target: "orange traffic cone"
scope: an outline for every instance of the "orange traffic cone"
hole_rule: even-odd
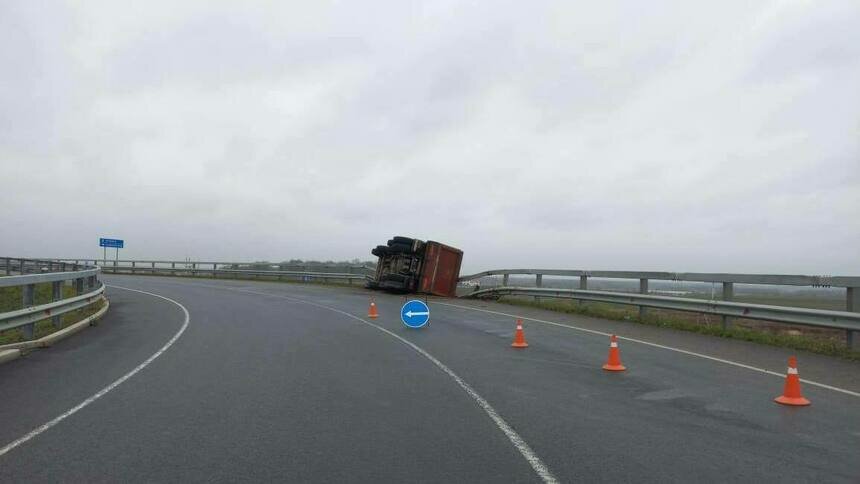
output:
[[[372,319],[376,319],[378,317],[378,313],[377,308],[373,299],[371,299],[369,310],[368,317]]]
[[[524,337],[524,335],[522,323],[522,319],[517,319],[516,322],[517,323],[514,340],[511,346],[515,348],[524,348],[529,347]]]
[[[795,356],[790,356],[788,362],[788,367],[784,387],[783,395],[773,399],[778,403],[786,405],[801,406],[810,405],[810,401],[801,395],[800,381],[797,369],[797,361]]]
[[[626,367],[622,365],[620,358],[620,353],[618,348],[617,337],[613,334],[610,338],[610,346],[607,363],[603,365],[603,369],[609,371],[622,371],[626,370]]]

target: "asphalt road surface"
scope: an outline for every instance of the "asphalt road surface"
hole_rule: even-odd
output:
[[[404,327],[398,317],[404,297],[376,294],[380,319],[366,319],[369,293],[362,289],[297,284],[105,275],[112,307],[98,325],[52,347],[0,366],[0,482],[203,482],[268,481],[293,482],[646,482],[860,482],[860,364],[799,352],[801,377],[816,382],[802,385],[811,407],[789,408],[771,401],[781,392],[788,350],[632,324],[475,301],[430,299],[431,323],[418,331]],[[624,373],[602,371],[607,353],[609,332],[619,333]],[[525,316],[527,350],[510,349],[515,324],[513,315]]]

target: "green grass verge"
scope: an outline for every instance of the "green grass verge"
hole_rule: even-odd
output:
[[[76,323],[98,311],[104,305],[104,301],[99,301],[84,308],[66,313],[61,316],[61,328],[55,328],[50,318],[36,322],[34,330],[34,339],[40,338]],[[9,287],[0,289],[0,312],[6,312],[23,308],[22,287]],[[35,291],[35,304],[38,305],[47,303],[52,301],[51,283],[36,284]],[[0,332],[0,345],[15,343],[25,341],[23,333],[19,328]],[[71,297],[75,295],[74,287],[63,285],[63,298]]]
[[[838,330],[806,334],[785,334],[786,328],[783,324],[778,330],[771,330],[768,325],[757,322],[735,322],[724,330],[719,323],[719,317],[714,318],[714,323],[699,321],[700,317],[687,312],[683,317],[670,312],[649,308],[645,317],[640,320],[637,308],[603,303],[588,302],[583,304],[568,300],[551,300],[545,299],[538,301],[517,297],[502,297],[499,302],[518,306],[545,309],[558,312],[584,315],[606,319],[628,321],[632,323],[668,328],[786,348],[806,351],[833,356],[860,362],[860,352],[851,350],[846,347],[842,331]]]

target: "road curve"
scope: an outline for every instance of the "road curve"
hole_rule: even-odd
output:
[[[188,309],[190,323],[178,305],[151,295],[110,287],[111,310],[98,326],[49,348],[0,367],[0,449],[25,436],[138,370],[71,415],[0,456],[0,482],[89,481],[376,481],[445,482],[638,481],[805,481],[856,482],[860,477],[856,456],[860,445],[860,397],[806,384],[804,393],[814,404],[806,408],[787,408],[771,402],[781,389],[781,380],[768,374],[652,346],[622,340],[622,359],[630,370],[616,375],[602,371],[608,343],[604,335],[526,320],[527,350],[510,349],[514,314],[627,336],[779,371],[786,351],[639,326],[484,303],[431,301],[431,325],[419,331],[403,328],[398,315],[403,297],[376,295],[381,318],[367,322],[367,291],[310,285],[107,275],[106,283],[166,296]],[[855,393],[859,365],[813,355],[801,355],[801,375]]]

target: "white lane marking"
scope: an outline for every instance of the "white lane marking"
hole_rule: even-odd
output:
[[[142,363],[121,377],[72,408],[60,415],[16,440],[8,444],[0,449],[0,457],[17,447],[51,428],[70,416],[92,403],[112,390],[142,370],[174,344],[177,339],[184,333],[189,324],[190,318],[188,310],[181,304],[174,300],[167,297],[152,293],[135,289],[112,285],[105,285],[109,287],[141,293],[163,299],[172,303],[180,307],[184,313],[185,318],[181,328],[164,346]]]
[[[215,288],[279,298],[310,305],[335,312],[356,320],[385,333],[411,348],[430,361],[455,381],[485,412],[521,454],[540,478],[547,484],[553,484],[559,482],[546,465],[525,441],[499,414],[490,403],[477,393],[471,386],[444,364],[425,350],[390,330],[349,313],[338,309],[299,298],[269,293],[216,286],[198,286]]]
[[[762,373],[784,378],[785,374],[725,359],[651,342],[628,337],[616,336],[620,339],[680,353],[730,365]],[[584,332],[606,336],[612,336],[608,333],[576,326],[517,315],[453,304],[434,301],[436,304],[468,310],[476,311],[522,319]],[[811,385],[860,398],[860,392],[856,392],[846,389],[829,385],[811,380],[801,379],[801,382]]]

